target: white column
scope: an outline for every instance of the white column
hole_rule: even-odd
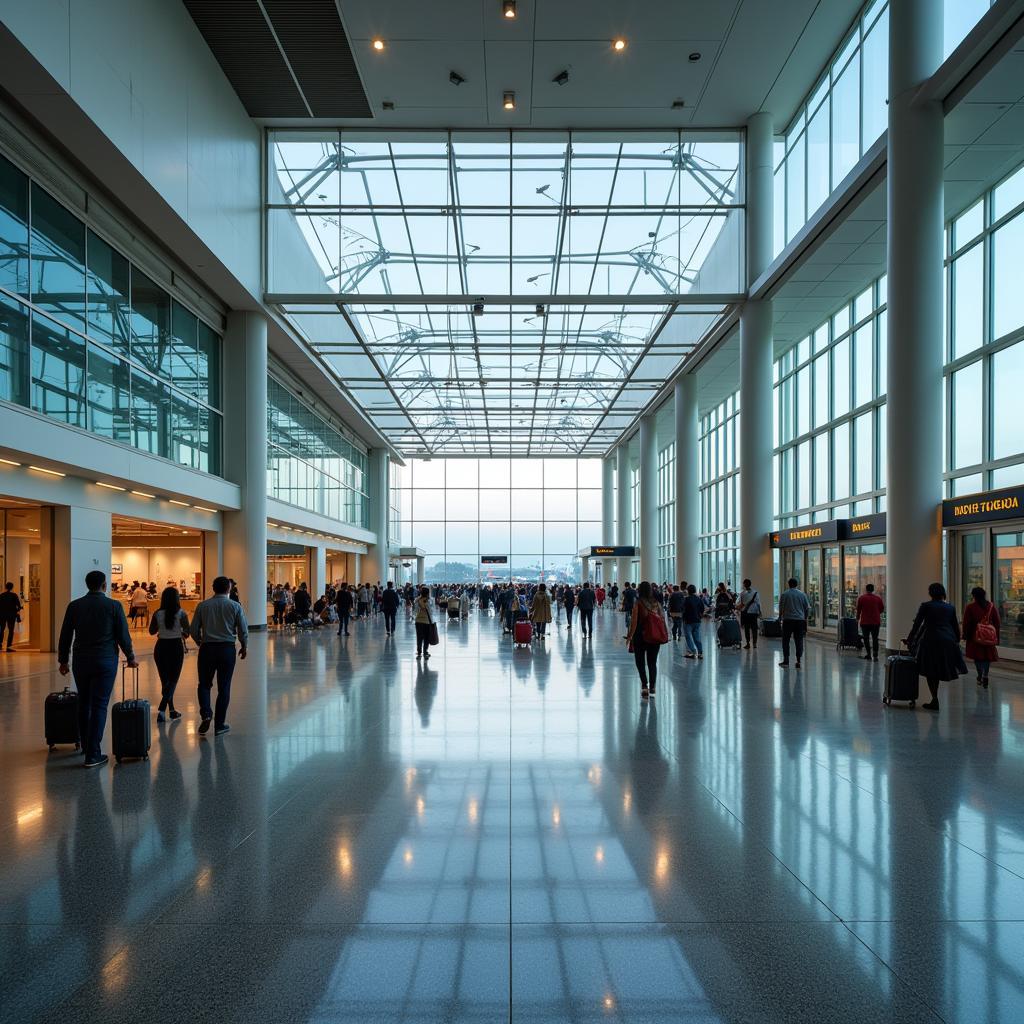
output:
[[[353,554],[353,578],[347,582],[358,585],[363,582],[362,575],[362,554],[357,552]]]
[[[740,318],[740,482],[740,576],[751,578],[764,599],[773,591],[773,567],[769,536],[772,526],[772,467],[773,444],[772,417],[773,354],[772,305],[770,299],[744,302]],[[748,120],[746,143],[746,179],[747,195],[746,224],[748,289],[771,262],[773,227],[773,132],[771,115],[759,112]]]
[[[223,573],[221,535],[214,531],[203,531],[202,538],[202,597],[209,596],[212,580]]]
[[[696,374],[684,374],[676,380],[674,388],[675,478],[675,580],[697,583],[699,579],[699,462],[697,380]]]
[[[370,514],[370,529],[376,534],[377,542],[370,546],[363,568],[367,582],[372,585],[378,581],[384,582],[387,578],[388,568],[389,477],[389,456],[384,449],[372,449],[369,455],[369,486],[368,495]]]
[[[617,524],[616,545],[628,546],[633,544],[630,484],[630,465],[628,441],[620,441],[616,451],[616,480]],[[617,580],[620,586],[631,577],[631,558],[621,556],[617,561]]]
[[[325,592],[328,581],[326,547],[320,546],[310,548],[310,591],[313,595],[314,600]]]
[[[241,509],[223,513],[224,527],[223,563],[225,575],[237,580],[240,599],[251,627],[266,627],[267,486],[267,322],[262,314],[235,310],[228,315],[224,343],[224,428],[225,476],[241,488]],[[212,580],[205,581],[208,596]]]
[[[611,456],[602,459],[602,536],[596,539],[596,543],[604,545],[611,545],[615,543],[615,467]]]
[[[581,560],[581,582],[586,582],[590,580],[589,558],[584,556]]]
[[[658,496],[657,433],[655,415],[651,412],[640,420],[640,503],[639,515],[640,525],[640,579],[655,582],[657,577],[659,538],[657,503]]]
[[[425,582],[425,556],[416,556],[416,579],[418,585],[423,585]]]
[[[936,429],[921,430],[921,423],[937,423],[943,404],[943,115],[940,102],[919,100],[918,87],[935,72],[942,59],[942,17],[937,17],[934,0],[892,0],[890,7],[889,46],[887,288],[888,299],[887,496],[887,609],[889,648],[908,631],[919,603],[927,597],[927,584],[942,580],[941,535],[937,510],[942,496],[942,432]]]

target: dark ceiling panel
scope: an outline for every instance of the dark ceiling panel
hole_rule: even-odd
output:
[[[349,42],[339,16],[335,0],[263,0],[265,9],[314,116],[321,117],[371,117],[371,111],[359,77]]]
[[[184,0],[185,5],[248,113],[254,117],[308,117],[308,112],[256,0]]]

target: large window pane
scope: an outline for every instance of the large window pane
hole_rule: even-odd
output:
[[[155,378],[132,369],[132,393],[131,416],[133,445],[141,450],[155,454],[161,454],[161,437],[166,436],[167,420],[166,395],[163,386]],[[291,484],[293,495],[304,486],[301,482]],[[299,504],[301,499],[293,497],[293,503]]]
[[[162,375],[190,395],[196,395],[199,390],[198,369],[198,318],[177,301],[172,304],[171,331],[165,353],[162,357]]]
[[[874,341],[872,324],[869,322],[856,331],[854,338],[854,375],[853,379],[854,391],[854,408],[860,407],[874,398]]]
[[[832,431],[833,439],[833,500],[842,500],[850,496],[850,432],[849,423],[844,423]]]
[[[73,426],[85,428],[86,424],[85,395],[86,352],[82,339],[61,325],[38,314],[33,314],[31,362],[32,372],[32,409]]]
[[[983,282],[983,262],[984,244],[978,244],[954,261],[951,268],[952,278],[952,358],[956,359],[973,351],[981,346],[983,338],[984,287]]]
[[[848,336],[835,345],[832,351],[832,378],[833,410],[832,414],[834,418],[841,417],[850,411],[850,340]]]
[[[832,187],[836,188],[855,165],[860,156],[860,79],[859,74],[860,56],[857,52],[833,86],[832,99]]]
[[[830,109],[827,99],[812,117],[807,128],[807,208],[809,212],[816,211],[829,195],[830,187]]]
[[[863,101],[862,106],[863,140],[865,150],[871,146],[887,128],[888,112],[887,102],[888,94],[888,13],[875,23],[865,38],[862,47],[863,75]]]
[[[0,156],[0,287],[27,297],[29,286],[29,237],[28,220],[29,186],[28,178],[4,158]]]
[[[1021,286],[1021,255],[1024,251],[1024,215],[1019,215],[993,234],[992,250],[993,308],[993,338],[997,339],[1024,325],[1024,290]]]
[[[87,242],[88,271],[87,276],[87,330],[90,336],[127,355],[130,347],[129,299],[130,277],[128,260],[93,233],[89,231]]]
[[[993,355],[992,363],[992,422],[993,426],[992,447],[992,458],[998,459],[1024,452],[1024,426],[1020,426],[1022,402],[1024,394],[1024,341]]]
[[[32,191],[31,287],[33,300],[35,304],[61,322],[81,330],[85,330],[85,228],[83,223],[42,189],[33,184]]]
[[[858,416],[854,422],[855,438],[855,459],[853,493],[859,494],[874,490],[874,459],[873,412],[869,411]]]
[[[155,373],[166,372],[167,358],[167,344],[170,328],[170,298],[166,292],[138,270],[133,268],[131,284],[132,312],[131,322],[132,330],[132,341],[131,348],[133,358]]]
[[[1024,532],[993,533],[993,595],[1002,623],[1001,643],[1005,646],[1024,649]]]
[[[26,406],[29,404],[29,317],[28,308],[0,293],[0,399]],[[4,261],[0,255],[0,266]]]
[[[786,190],[786,235],[787,241],[793,238],[806,221],[805,192],[805,180],[804,137],[802,133],[787,157],[786,168],[787,181]]]
[[[127,363],[95,345],[89,345],[88,364],[89,383],[88,387],[89,427],[93,433],[126,444],[132,444],[130,410],[130,371]]]
[[[198,353],[196,397],[217,409],[221,408],[220,380],[221,376],[221,344],[219,336],[207,325],[200,320],[198,326]]]
[[[982,462],[983,423],[982,412],[982,364],[979,360],[953,374],[953,422],[952,433],[953,469]]]

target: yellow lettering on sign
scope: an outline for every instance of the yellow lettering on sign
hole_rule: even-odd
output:
[[[823,532],[821,527],[799,530],[791,530],[788,535],[789,540],[800,540],[817,538],[822,536]]]
[[[871,528],[871,522],[870,521],[863,523],[851,523],[851,530],[854,534],[869,531]]]
[[[954,505],[953,513],[955,518],[977,515],[987,513],[1018,510],[1020,506],[1020,501],[1018,496],[1007,497],[970,502]]]

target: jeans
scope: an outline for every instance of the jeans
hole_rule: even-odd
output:
[[[567,629],[571,628],[572,624],[572,618],[573,614],[574,606],[566,606],[565,610],[566,614],[566,619]]]
[[[384,623],[386,632],[392,633],[395,631],[396,619],[396,611],[384,611]]]
[[[593,609],[580,609],[579,614],[581,629],[584,635],[592,635],[593,629]]]
[[[633,636],[633,650],[635,662],[640,679],[642,687],[654,692],[656,686],[657,672],[657,660],[660,649],[660,644],[647,644]]]
[[[366,602],[360,601],[357,606],[357,618],[361,619],[366,617],[368,613],[368,605]]]
[[[349,610],[344,612],[339,612],[339,626],[338,635],[347,635],[349,631],[349,625],[351,617],[351,613]]]
[[[236,662],[236,648],[234,642],[208,642],[200,645],[197,662],[198,686],[198,700],[202,720],[214,718],[215,729],[224,725],[230,698],[231,682]],[[215,675],[217,682],[217,694],[215,710],[211,712],[210,696]]]
[[[118,661],[116,655],[84,655],[72,655],[72,673],[79,697],[78,704],[79,730],[83,751],[87,759],[98,758],[102,753],[101,746],[106,723],[108,703],[116,680]]]
[[[287,606],[285,602],[274,602],[273,607],[273,623],[276,625],[283,625]]]
[[[416,652],[418,656],[428,652],[430,631],[430,624],[418,622],[415,624],[417,647]]]
[[[987,680],[988,679],[991,661],[987,659],[983,659],[975,658],[976,674],[978,679],[983,680]]]
[[[865,654],[872,656],[876,660],[878,659],[879,645],[879,634],[880,626],[876,624],[865,624],[861,623],[861,631],[865,648]]]
[[[757,646],[758,626],[758,615],[755,613],[749,613],[743,612],[741,615],[741,623],[744,633],[745,642]]]
[[[702,655],[703,651],[700,633],[701,623],[699,622],[684,622],[684,628],[685,640],[689,652]]]
[[[790,646],[790,637],[794,641],[796,653],[796,659],[799,663],[803,657],[804,645],[804,639],[807,627],[806,621],[801,619],[783,619],[782,626],[782,636],[783,662],[789,662]]]
[[[181,640],[169,639],[158,639],[154,647],[154,660],[161,683],[161,698],[159,710],[163,710],[168,706],[173,707],[173,696],[181,674],[184,658],[184,646]]]
[[[683,621],[681,615],[670,616],[672,629],[671,635],[673,640],[677,640],[683,637]]]
[[[545,635],[546,629],[546,622],[541,621],[537,621],[533,623],[534,629],[536,635],[541,637]]]

